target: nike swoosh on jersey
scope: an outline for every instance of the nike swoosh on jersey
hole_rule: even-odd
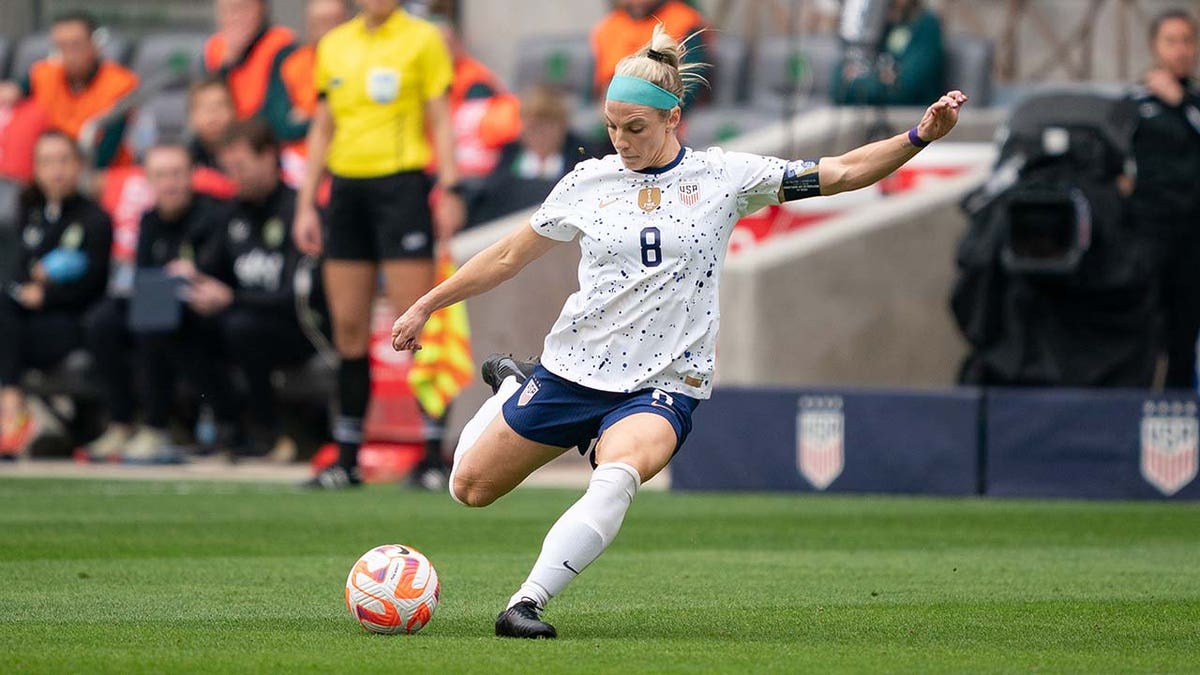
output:
[[[619,197],[608,201],[607,202],[602,200],[599,203],[599,208],[603,209],[621,200]]]

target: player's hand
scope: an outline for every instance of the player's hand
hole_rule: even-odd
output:
[[[956,90],[946,94],[927,109],[917,128],[917,133],[922,140],[929,142],[936,141],[949,133],[957,123],[961,107],[970,99],[960,91]]]
[[[418,341],[422,331],[429,318],[430,314],[415,304],[395,321],[391,333],[393,350],[398,351],[419,351],[422,347]]]
[[[321,254],[323,247],[320,219],[315,207],[311,205],[300,205],[295,215],[292,230],[294,242],[298,250],[306,255],[315,257]]]
[[[443,191],[437,200],[434,216],[435,224],[435,234],[438,241],[443,242],[449,241],[462,227],[466,219],[466,207],[464,201],[459,195]]]
[[[188,305],[198,314],[202,316],[211,316],[219,313],[232,304],[234,298],[232,289],[224,283],[210,277],[201,276],[194,280],[187,292]]]
[[[1165,69],[1159,68],[1148,72],[1145,79],[1145,84],[1152,94],[1170,106],[1175,107],[1179,106],[1183,100],[1185,92],[1181,82]]]
[[[168,276],[175,277],[190,281],[194,279],[198,274],[195,264],[190,260],[180,258],[170,261],[165,267],[165,271]]]

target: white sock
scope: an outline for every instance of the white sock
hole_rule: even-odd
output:
[[[600,465],[594,472],[585,495],[562,515],[546,535],[541,552],[529,576],[509,602],[508,608],[526,599],[533,600],[539,609],[545,607],[549,600],[563,591],[570,582],[602,553],[617,535],[627,510],[636,494],[641,481],[638,471],[628,464],[616,462]]]
[[[464,426],[454,453],[453,463],[448,481],[450,486],[450,493],[453,499],[461,504],[466,504],[454,493],[454,477],[463,457],[472,449],[492,421],[500,414],[504,402],[521,386],[514,376],[510,376],[502,382],[496,394],[486,400],[472,419]]]

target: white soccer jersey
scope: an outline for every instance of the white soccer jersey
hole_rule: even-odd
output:
[[[777,202],[786,160],[711,149],[705,151],[683,150],[677,159],[662,169],[641,172],[625,169],[617,155],[586,161],[561,180],[530,222],[540,235],[563,242],[579,237],[582,255],[578,273],[580,288],[568,300],[545,341],[542,363],[549,371],[578,384],[603,391],[630,392],[652,387],[701,399],[710,397],[719,319],[719,279],[731,232],[741,216]]]

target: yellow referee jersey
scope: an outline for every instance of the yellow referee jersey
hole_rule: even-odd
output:
[[[318,43],[315,73],[317,90],[327,101],[335,123],[335,130],[328,153],[327,166],[332,173],[347,178],[377,177],[403,171],[424,169],[432,156],[425,125],[425,103],[446,93],[453,78],[452,60],[439,31],[433,24],[397,10],[386,22],[373,31],[368,30],[365,20],[360,16],[332,30]]]

